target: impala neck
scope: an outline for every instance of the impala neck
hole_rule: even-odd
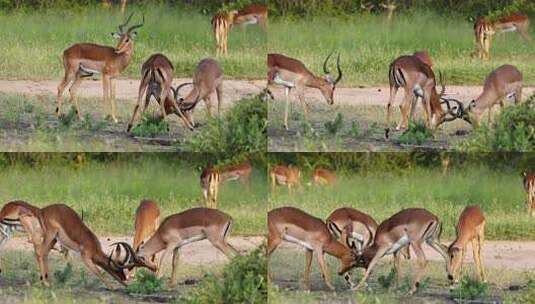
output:
[[[323,250],[327,253],[340,259],[342,259],[347,258],[352,256],[352,251],[337,240],[331,238],[331,240],[324,245]]]
[[[307,80],[304,84],[308,87],[316,88],[320,89],[319,88],[328,84],[326,80],[325,79],[311,74],[311,76],[307,78]]]
[[[133,53],[133,45],[132,48],[130,48],[123,52],[124,53],[117,54],[118,62],[118,67],[121,73],[121,71],[122,71],[128,66],[131,61]]]

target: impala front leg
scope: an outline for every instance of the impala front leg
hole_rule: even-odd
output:
[[[289,94],[291,90],[291,88],[287,87],[285,87],[285,97],[286,101],[284,119],[284,126],[287,131],[288,129],[288,120],[289,104],[290,100],[289,99]]]
[[[113,78],[109,78],[110,90],[110,94],[111,110],[111,114],[112,118],[115,123],[118,123],[118,119],[116,117],[116,100],[115,102],[116,85],[115,81]]]

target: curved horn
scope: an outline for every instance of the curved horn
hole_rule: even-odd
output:
[[[439,93],[439,97],[442,97],[444,95],[445,91],[445,78],[441,71],[439,71],[439,78],[441,86],[441,92]]]
[[[117,245],[118,246],[123,246],[123,247],[127,253],[127,257],[125,260],[124,265],[117,265],[112,259],[112,261],[117,267],[122,269],[131,267],[134,263],[132,262],[128,263],[132,258],[134,261],[138,258],[137,257],[133,249],[128,243],[124,242],[117,242],[110,245],[111,246]],[[111,255],[110,253],[110,257],[111,259]]]
[[[325,74],[330,74],[330,73],[327,68],[327,64],[329,60],[333,53],[332,51],[326,58],[323,64],[323,70]]]
[[[340,67],[340,52],[337,57],[337,70],[339,75],[338,76],[334,82],[333,84],[335,87],[337,83],[341,80],[343,75],[342,71]]]
[[[175,91],[176,96],[178,96],[178,94],[181,88],[182,88],[189,85],[193,85],[193,83],[191,82],[187,82],[189,83],[185,83],[181,84],[175,88],[177,89],[173,90]]]
[[[124,33],[124,28],[130,21],[133,15],[133,11],[126,20],[126,21],[118,26],[120,33]]]
[[[142,23],[135,25],[134,25],[128,29],[127,33],[131,33],[134,30],[143,26],[145,21],[144,18],[144,14],[142,17]]]

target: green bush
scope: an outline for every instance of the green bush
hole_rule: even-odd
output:
[[[158,292],[163,289],[163,278],[157,278],[155,274],[146,270],[136,271],[135,280],[134,282],[127,286],[126,291],[129,294],[153,294]]]
[[[169,124],[158,115],[145,114],[142,118],[141,123],[133,128],[131,132],[134,136],[139,137],[155,137],[164,134],[168,134],[169,130]]]
[[[527,101],[519,105],[509,106],[503,109],[499,114],[495,116],[491,126],[482,126],[474,130],[470,139],[460,144],[459,150],[470,151],[531,151],[535,150],[535,94],[529,97]]]
[[[450,290],[450,296],[455,299],[462,300],[472,300],[480,298],[485,296],[488,290],[489,286],[487,283],[484,283],[466,276],[464,276],[461,281],[459,286],[454,289]]]
[[[73,268],[71,263],[67,263],[63,270],[56,270],[53,275],[58,284],[64,284],[72,277],[73,273]]]
[[[429,140],[433,135],[431,130],[427,128],[423,121],[419,121],[415,122],[410,122],[409,127],[399,138],[400,143],[405,144],[420,145]]]
[[[339,132],[343,125],[343,117],[341,113],[337,113],[337,115],[334,121],[328,121],[324,123],[324,125],[329,134],[334,135],[335,135]]]
[[[186,150],[198,152],[215,153],[226,153],[230,156],[236,156],[244,153],[257,152],[263,152],[267,150],[267,110],[266,103],[258,96],[253,98],[243,99],[239,101],[228,111],[224,114],[222,118],[216,118],[211,120],[196,133],[186,140]]]
[[[178,301],[181,303],[218,303],[267,303],[267,260],[265,256],[265,246],[261,246],[245,256],[238,256],[232,259],[232,261],[224,267],[222,275],[218,275],[210,274],[204,279],[197,288]]]

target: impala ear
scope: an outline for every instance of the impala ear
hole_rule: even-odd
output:
[[[116,39],[120,39],[121,36],[122,35],[116,32],[112,32],[111,35],[112,37]]]
[[[524,177],[528,176],[527,175],[527,171],[525,171],[520,174]]]
[[[134,31],[129,34],[129,35],[132,39],[136,38],[137,34],[138,34],[137,31]]]

